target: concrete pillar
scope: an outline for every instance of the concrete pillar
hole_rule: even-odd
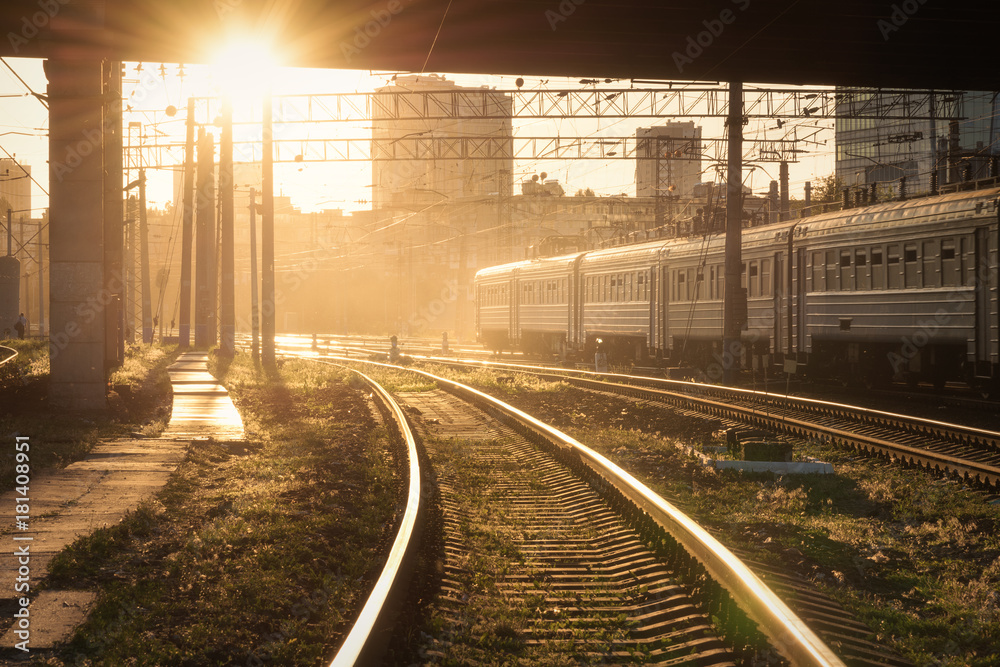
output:
[[[104,216],[102,67],[100,60],[74,60],[53,58],[46,61],[49,109],[50,229],[50,399],[53,407],[73,410],[106,409],[105,363],[106,359],[106,318],[113,295],[106,289],[104,270]]]
[[[126,315],[125,308],[124,235],[122,113],[122,81],[121,62],[108,60],[103,63],[103,90],[104,114],[102,126],[103,135],[104,211],[103,247],[105,288],[109,295],[105,309],[105,369],[116,367],[124,363]],[[133,326],[130,310],[128,326]],[[128,292],[129,300],[134,292]]]

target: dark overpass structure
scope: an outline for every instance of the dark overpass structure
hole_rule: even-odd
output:
[[[597,79],[682,80],[977,90],[1000,90],[994,35],[1000,31],[1000,6],[995,3],[948,3],[924,0],[814,2],[806,0],[360,0],[5,0],[0,7],[0,55],[46,58],[50,115],[51,397],[54,405],[75,409],[104,409],[106,372],[120,354],[114,304],[121,283],[121,175],[120,60],[198,63],[229,37],[252,35],[269,42],[288,66],[581,77]]]

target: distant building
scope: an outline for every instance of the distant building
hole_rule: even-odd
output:
[[[0,210],[0,214],[5,220],[8,207],[12,212],[13,221],[29,220],[31,216],[31,166],[21,164],[10,158],[2,158],[0,162]]]
[[[931,174],[936,172],[939,186],[961,180],[966,172],[972,180],[989,176],[990,160],[1000,154],[996,147],[1000,136],[1000,107],[995,93],[979,92],[943,92],[933,96],[933,110],[930,97],[925,94],[914,95],[912,103],[906,106],[913,114],[928,118],[917,120],[843,117],[839,107],[835,125],[836,161],[836,175],[845,187],[867,186],[881,184],[895,192],[900,178],[906,176],[907,192],[912,194],[931,191]],[[929,119],[954,103],[954,95],[961,95],[959,113],[966,120]],[[876,114],[884,107],[880,97],[872,93],[870,109]],[[839,106],[858,105],[859,99],[842,100]],[[892,99],[896,108],[903,108],[896,99]]]
[[[405,146],[418,139],[440,140],[455,137],[483,137],[506,143],[506,155],[512,155],[512,98],[502,93],[490,93],[487,87],[475,88],[463,87],[439,75],[410,75],[397,77],[392,84],[375,90],[372,141],[387,147],[397,140],[407,140]],[[451,159],[433,159],[373,161],[373,206],[377,213],[381,209],[392,216],[392,209],[405,210],[479,196],[511,196],[512,159],[492,159],[484,156]],[[421,103],[426,98],[422,95],[406,95],[410,92],[442,94],[434,97],[443,108],[459,106],[459,117],[442,119],[428,118]],[[466,97],[462,93],[485,93],[485,107],[481,107],[484,98],[479,94]],[[484,117],[475,117],[477,111],[485,111]],[[381,103],[379,94],[385,95]]]
[[[693,190],[702,178],[701,155],[702,151],[701,136],[702,129],[692,121],[682,122],[668,122],[664,125],[637,129],[636,197],[647,197],[664,196],[684,198],[693,196]]]

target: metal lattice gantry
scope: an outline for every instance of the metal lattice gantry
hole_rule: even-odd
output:
[[[728,94],[723,87],[680,85],[676,87],[524,90],[475,89],[362,93],[340,93],[273,96],[276,162],[293,162],[494,159],[534,160],[621,159],[655,159],[659,152],[645,149],[642,138],[625,137],[436,136],[432,130],[400,138],[371,138],[370,127],[358,125],[375,121],[465,119],[556,119],[724,117],[728,114]],[[843,117],[867,119],[962,120],[963,93],[954,91],[925,91],[884,89],[770,88],[748,88],[744,102],[744,119],[817,119]],[[137,164],[166,166],[183,162],[183,144],[160,136],[141,135],[136,143],[130,132],[126,152]],[[793,140],[746,139],[745,162],[795,162],[799,153]],[[260,161],[260,140],[236,140],[234,147],[238,161]],[[210,125],[219,114],[219,100],[205,97],[195,99],[196,115]],[[725,139],[702,139],[701,158],[725,161]],[[235,125],[259,125],[259,108]],[[496,103],[498,95],[509,95],[512,101],[510,112]],[[332,124],[333,128],[317,137],[315,125]],[[295,127],[309,126],[311,130],[296,138]]]
[[[674,140],[630,137],[588,137],[432,136],[375,139],[369,138],[345,139],[279,139],[274,141],[276,162],[360,162],[489,159],[501,160],[656,159],[658,148],[676,159],[704,159],[722,161],[725,150],[725,139],[700,139],[701,149],[697,154],[688,150],[690,140],[678,139]],[[796,162],[798,151],[795,140],[747,140],[744,162]],[[145,164],[161,165],[180,164],[183,160],[184,144],[179,142],[153,143],[127,148],[144,152]],[[260,141],[236,141],[234,145],[234,160],[242,162],[257,162],[262,158]]]
[[[352,122],[372,120],[436,119],[546,119],[705,117],[725,118],[729,112],[727,88],[679,85],[675,88],[639,88],[512,90],[484,89],[480,90],[416,91],[282,95],[274,97],[275,116],[286,122]],[[749,119],[831,118],[835,116],[889,120],[897,119],[920,120],[929,118],[929,100],[934,97],[936,107],[932,117],[941,120],[962,120],[962,91],[823,88],[747,88],[744,103],[744,116]],[[510,115],[496,101],[499,96],[509,96],[512,102]]]

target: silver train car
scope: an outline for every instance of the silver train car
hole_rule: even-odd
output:
[[[956,379],[996,391],[1000,374],[1000,344],[998,340],[998,230],[1000,189],[974,190],[853,209],[743,230],[742,285],[747,299],[743,367],[773,372],[792,368],[814,377],[837,377],[877,385],[896,379],[940,385]],[[514,349],[588,360],[601,340],[613,361],[692,367],[721,378],[722,317],[725,288],[723,234],[665,240],[500,265],[478,271],[475,282],[478,340],[494,350]]]

